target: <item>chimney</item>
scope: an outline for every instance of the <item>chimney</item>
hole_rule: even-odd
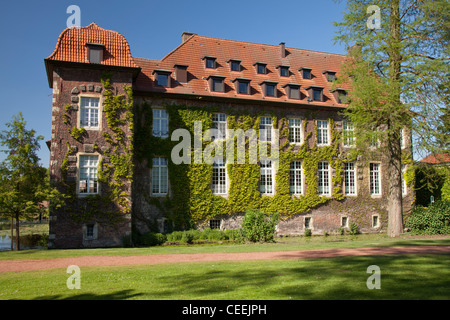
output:
[[[191,36],[196,35],[196,33],[184,32],[182,34],[182,43],[183,43],[188,40]]]
[[[282,42],[279,44],[280,48],[281,58],[285,58],[286,56],[285,44],[286,43]]]

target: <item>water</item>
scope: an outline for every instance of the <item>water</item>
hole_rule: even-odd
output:
[[[11,250],[11,238],[7,235],[5,236],[0,236],[0,251]]]

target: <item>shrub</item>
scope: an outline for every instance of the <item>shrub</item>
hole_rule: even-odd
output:
[[[140,244],[144,245],[145,246],[154,246],[163,244],[167,240],[165,235],[160,233],[148,232],[141,235],[140,240]]]
[[[350,229],[349,232],[352,236],[353,235],[359,234],[359,229],[358,225],[354,222],[351,222],[349,228]]]
[[[190,244],[193,242],[194,238],[194,232],[193,234],[192,230],[186,230],[188,231],[183,231],[182,234],[181,241]]]
[[[245,239],[252,242],[268,242],[274,240],[275,228],[279,220],[278,214],[267,215],[260,211],[248,210],[243,219],[242,228]]]
[[[406,227],[411,229],[412,233],[419,234],[446,234],[450,233],[450,201],[442,200],[438,200],[432,204],[427,208],[420,206],[416,207],[413,211],[409,219],[405,225]]]
[[[304,235],[308,237],[312,236],[312,232],[311,229],[307,228],[304,230]]]
[[[338,230],[338,234],[340,235],[344,235],[345,233],[345,228],[341,227],[339,227]]]

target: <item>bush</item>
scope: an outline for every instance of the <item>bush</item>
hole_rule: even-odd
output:
[[[248,210],[243,219],[242,228],[245,239],[252,242],[268,242],[274,240],[275,228],[279,220],[278,214],[268,215],[260,211]]]
[[[140,240],[140,244],[146,246],[154,246],[163,244],[167,240],[165,235],[161,233],[148,232],[141,235]]]
[[[349,232],[352,236],[353,235],[359,234],[359,229],[358,225],[354,222],[351,222],[349,228],[350,229]]]
[[[194,238],[194,233],[190,231],[192,231],[193,230],[189,230],[187,231],[183,231],[182,234],[181,241],[186,243],[191,244],[193,242]]]
[[[417,206],[413,211],[410,218],[405,225],[408,228],[410,228],[412,233],[419,234],[427,234],[431,235],[436,234],[450,234],[450,201],[443,200],[439,200],[431,204],[427,209],[421,206]]]
[[[311,229],[307,228],[304,230],[304,235],[308,237],[312,236],[312,232]]]

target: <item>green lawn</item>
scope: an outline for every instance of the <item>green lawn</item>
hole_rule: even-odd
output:
[[[66,283],[68,276],[65,269],[59,269],[0,274],[0,299],[165,299],[176,300],[193,299],[230,300],[294,299],[450,299],[450,255],[426,254],[428,255],[367,256],[296,260],[251,261],[149,265],[145,266],[81,267],[81,289],[68,290]],[[369,276],[366,268],[371,265],[379,265],[381,272],[381,289],[367,289],[366,282]]]

